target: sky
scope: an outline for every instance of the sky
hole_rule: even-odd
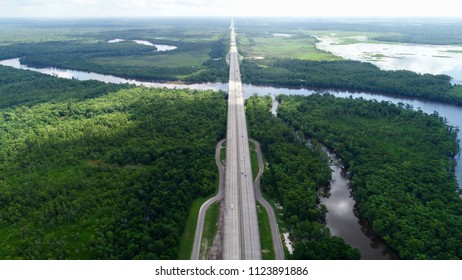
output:
[[[170,16],[225,16],[229,17],[246,16],[286,16],[309,17],[327,16],[350,17],[373,17],[377,16],[386,17],[394,16],[415,17],[462,17],[462,13],[459,8],[458,0],[418,1],[394,0],[377,1],[371,0],[238,0],[0,0],[0,18],[13,17],[101,17]]]

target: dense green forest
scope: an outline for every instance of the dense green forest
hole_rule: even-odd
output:
[[[462,258],[462,210],[462,203],[454,173],[455,162],[454,157],[460,150],[456,139],[458,129],[448,125],[442,118],[435,114],[428,115],[419,110],[415,111],[403,104],[394,105],[387,102],[367,101],[360,99],[346,99],[336,98],[330,95],[314,95],[309,97],[295,96],[280,96],[279,116],[296,129],[328,146],[340,155],[351,174],[351,183],[361,214],[371,225],[374,231],[380,235],[386,243],[404,259],[458,259]]]
[[[22,63],[32,67],[42,68],[47,67],[53,67],[115,75],[115,76],[145,80],[198,82],[227,81],[227,66],[225,58],[228,50],[228,44],[226,39],[221,38],[217,40],[208,42],[192,42],[161,40],[156,40],[156,43],[175,45],[177,49],[168,51],[168,55],[172,57],[170,66],[156,65],[156,57],[165,56],[165,52],[156,52],[155,47],[137,44],[130,41],[109,44],[104,41],[92,40],[52,41],[33,43],[20,43],[0,46],[0,59],[4,59],[20,57]],[[186,65],[182,62],[183,54],[197,55],[197,52],[205,52],[208,56],[201,65]],[[152,60],[151,64],[140,63],[139,60],[148,60]],[[110,63],[106,62],[109,58]]]
[[[241,65],[244,83],[270,85],[342,89],[383,93],[395,94],[457,104],[462,105],[462,95],[451,94],[455,90],[462,87],[451,85],[449,76],[443,75],[418,74],[411,71],[402,70],[398,71],[384,71],[370,63],[354,61],[314,61],[290,59],[266,59],[261,61],[249,60],[244,60]]]
[[[31,106],[45,102],[58,102],[73,99],[77,101],[81,101],[89,98],[93,98],[131,86],[126,85],[109,84],[91,80],[89,81],[84,81],[61,79],[31,71],[18,70],[13,68],[0,65],[0,109],[4,109],[9,107],[26,106]]]
[[[24,71],[11,70],[6,80],[1,74],[0,95],[2,103],[0,114],[0,259],[175,259],[189,208],[194,199],[214,193],[217,177],[214,156],[214,147],[217,141],[224,137],[226,120],[226,100],[223,93],[141,88],[123,88],[112,93],[118,86],[94,82],[71,81]],[[14,102],[8,102],[15,92],[22,92],[22,97]]]
[[[6,37],[0,41],[0,59],[21,57],[21,62],[32,67],[55,67],[94,72],[142,80],[198,82],[226,82],[228,78],[226,56],[229,46],[226,32],[229,22],[221,19],[198,19],[194,21],[183,19],[139,19],[132,22],[112,20],[105,22],[96,20],[82,21],[57,21],[54,27],[50,22],[24,21],[2,26]],[[417,97],[462,105],[462,86],[451,86],[450,77],[445,75],[421,75],[408,71],[384,71],[371,64],[352,61],[316,61],[292,59],[286,57],[311,56],[317,57],[317,51],[304,47],[314,44],[306,42],[314,40],[310,35],[335,30],[355,34],[367,34],[371,39],[404,42],[414,42],[432,44],[462,44],[462,37],[457,31],[462,22],[455,20],[410,20],[398,19],[394,20],[382,19],[364,21],[327,19],[319,20],[299,19],[295,20],[239,19],[240,35],[250,38],[252,33],[272,37],[271,32],[287,32],[293,35],[292,42],[289,46],[277,46],[276,42],[268,41],[269,47],[266,51],[271,53],[272,47],[283,54],[284,59],[272,59],[269,53],[264,60],[244,60],[242,64],[243,81],[251,84],[297,87],[331,88],[345,90],[367,91]],[[105,43],[114,38],[121,38],[127,40],[147,40],[156,44],[176,45],[177,49],[166,52],[155,52],[154,47],[141,45],[129,41],[112,44]],[[33,38],[27,40],[13,33],[24,32]],[[50,38],[34,37],[32,30]]]
[[[262,151],[269,162],[261,180],[262,190],[274,200],[284,207],[282,211],[284,222],[290,233],[290,237],[294,248],[294,253],[290,257],[294,259],[360,259],[360,254],[357,249],[353,249],[340,238],[331,236],[330,232],[324,224],[326,211],[325,207],[320,205],[318,194],[321,188],[329,184],[331,177],[331,172],[326,155],[319,146],[307,147],[304,142],[299,140],[293,129],[269,112],[272,102],[270,97],[254,97],[246,100],[246,109],[250,135],[261,143]]]

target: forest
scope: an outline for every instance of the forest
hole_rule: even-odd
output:
[[[191,204],[199,197],[206,197],[215,192],[218,178],[214,159],[215,145],[226,133],[226,94],[222,92],[156,89],[89,81],[67,80],[32,72],[0,66],[0,259],[177,259],[180,240]],[[260,142],[268,164],[261,182],[263,192],[282,207],[284,228],[288,230],[295,250],[290,259],[360,259],[360,252],[331,234],[325,224],[326,209],[319,201],[320,191],[328,186],[331,176],[328,159],[318,142],[336,151],[351,174],[351,184],[361,214],[375,231],[401,259],[462,259],[462,203],[454,175],[455,157],[459,152],[457,130],[436,114],[428,115],[405,104],[337,98],[329,95],[279,96],[279,118],[270,114],[271,97],[251,97],[245,102],[250,135]],[[107,23],[100,21],[61,22],[59,26],[33,21],[11,29],[7,23],[1,27],[0,59],[21,57],[21,62],[30,66],[69,68],[144,80],[196,82],[228,81],[226,55],[229,48],[226,32],[230,22],[218,20],[210,28],[210,20],[155,21],[140,19],[130,24],[116,20]],[[462,105],[462,87],[451,85],[449,75],[421,75],[408,71],[384,71],[371,64],[352,61],[314,61],[284,58],[267,58],[263,60],[242,60],[241,69],[244,83],[290,87],[332,88],[403,95]],[[410,24],[389,26],[387,21],[366,25],[343,22],[300,22],[281,21],[272,31],[284,32],[295,28],[327,30],[378,31],[377,40],[419,43],[462,43],[460,33],[444,29],[445,23],[414,28]],[[166,55],[134,42],[105,43],[113,38],[140,39],[177,46]],[[241,19],[240,26],[268,33],[267,22]],[[309,145],[304,141],[305,137],[316,139]]]
[[[58,102],[73,99],[77,101],[81,101],[90,98],[94,98],[125,88],[129,88],[129,85],[108,84],[92,80],[86,81],[82,81],[65,79],[61,79],[31,71],[18,70],[13,68],[0,65],[0,109],[4,109],[10,107],[26,106],[30,107],[45,102]]]
[[[0,41],[0,59],[21,58],[22,63],[32,67],[56,67],[114,75],[120,77],[161,82],[170,81],[179,81],[189,83],[214,82],[226,82],[228,77],[226,57],[229,45],[227,31],[229,21],[218,19],[204,19],[195,21],[166,19],[152,21],[140,19],[130,23],[113,21],[105,22],[59,21],[56,27],[52,27],[43,22],[34,22],[3,26],[6,38]],[[328,31],[339,30],[348,34],[365,34],[374,40],[434,44],[457,44],[462,42],[462,37],[456,32],[461,23],[457,21],[415,21],[419,24],[402,20],[393,21],[382,19],[372,21],[298,20],[290,21],[242,19],[238,22],[243,33],[239,32],[241,53],[246,55],[243,38],[251,38],[251,34],[262,34],[274,39],[270,32],[288,32],[294,35],[290,44],[281,44],[265,39],[261,44],[270,44],[266,51],[264,60],[244,59],[241,68],[244,82],[260,85],[319,88],[358,91],[364,91],[407,96],[462,105],[462,85],[451,85],[451,77],[444,75],[422,75],[408,71],[384,71],[369,63],[342,60],[334,61],[323,61],[330,56],[316,49],[310,34],[321,34]],[[141,39],[156,43],[176,46],[177,49],[166,52],[155,52],[154,47],[141,45],[128,41],[108,45],[107,41],[115,38],[120,38],[128,40]],[[29,29],[33,27],[51,39],[35,38]],[[10,34],[20,32],[24,32],[33,38],[29,40]],[[281,55],[272,58],[270,53],[277,49]],[[448,23],[455,28],[447,29]]]
[[[307,146],[302,137],[295,133],[294,129],[271,114],[270,109],[273,101],[269,96],[263,97],[254,96],[246,100],[246,110],[250,135],[261,143],[262,151],[268,161],[268,165],[261,180],[262,191],[283,207],[282,213],[285,226],[289,232],[294,249],[294,253],[288,257],[292,259],[360,259],[360,253],[358,249],[353,249],[340,238],[331,236],[329,230],[325,225],[326,207],[320,204],[318,194],[322,187],[328,186],[331,178],[331,172],[326,154],[322,150],[320,146]]]
[[[172,56],[184,54],[195,55],[199,52],[204,52],[209,57],[198,67],[187,65],[177,59],[172,61],[171,66],[157,66],[155,58],[165,55],[164,52],[156,52],[155,47],[138,44],[128,41],[110,44],[96,39],[88,39],[65,41],[51,41],[31,43],[19,43],[0,46],[0,59],[20,58],[21,63],[37,68],[50,67],[69,69],[113,75],[121,77],[143,80],[199,82],[226,81],[227,77],[227,66],[225,57],[228,49],[228,44],[226,39],[221,38],[211,42],[192,42],[161,40],[156,40],[156,43],[175,45],[177,49],[168,51],[168,55]],[[129,63],[136,60],[153,59],[153,64],[145,65],[139,63]],[[112,63],[104,63],[109,59]]]
[[[417,74],[411,71],[402,70],[396,71],[384,71],[370,63],[346,60],[338,61],[314,61],[291,59],[267,59],[259,61],[249,60],[244,60],[241,65],[241,70],[243,77],[243,82],[259,85],[271,85],[297,87],[327,88],[331,89],[365,91],[401,95],[411,97],[415,97],[462,105],[462,95],[450,94],[455,90],[460,90],[461,86],[454,86],[450,83],[451,78],[446,75]]]
[[[295,96],[279,96],[278,116],[305,135],[313,138],[329,147],[341,157],[351,176],[351,185],[361,214],[370,224],[375,232],[403,259],[460,259],[462,255],[461,235],[462,229],[462,202],[454,174],[455,162],[454,158],[459,152],[457,136],[458,129],[447,124],[445,120],[435,114],[428,115],[419,110],[411,110],[412,106],[401,104],[395,105],[388,102],[368,101],[360,99],[343,99],[328,95],[314,95],[309,97]]]
[[[192,200],[215,192],[217,181],[214,151],[215,142],[224,137],[226,121],[226,94],[217,92],[139,88],[130,88],[96,82],[83,82],[56,78],[27,71],[12,70],[0,76],[0,175],[0,259],[177,259],[179,243]],[[8,101],[15,92],[22,92],[22,96],[13,102]]]

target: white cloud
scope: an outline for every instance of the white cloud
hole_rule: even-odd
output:
[[[417,4],[413,1],[393,0],[382,1],[352,0],[284,0],[277,1],[269,0],[19,0],[0,0],[0,17],[13,16],[93,16],[97,15],[106,16],[155,16],[159,15],[170,16],[259,16],[364,16],[460,16],[457,7],[459,3],[455,0],[439,0],[437,6],[433,2],[423,1]]]

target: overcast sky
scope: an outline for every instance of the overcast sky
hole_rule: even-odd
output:
[[[418,1],[394,0],[376,1],[370,0],[238,0],[0,0],[0,17],[83,17],[106,16],[125,16],[129,17],[138,16],[360,16],[364,17],[375,16],[443,16],[462,17],[462,12],[458,0]]]

